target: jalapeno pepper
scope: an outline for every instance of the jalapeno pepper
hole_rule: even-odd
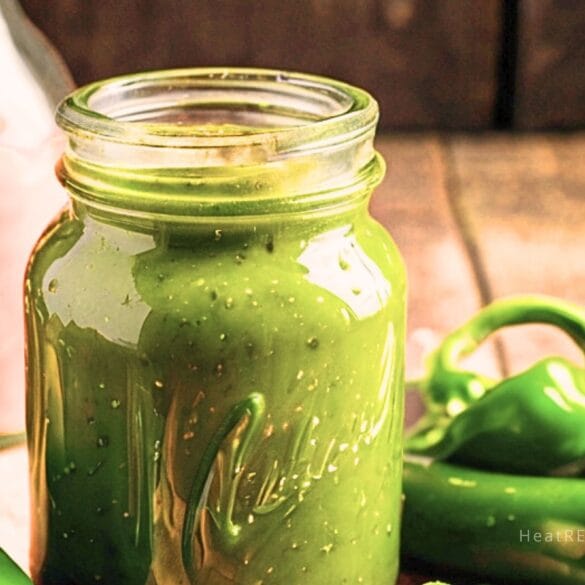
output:
[[[581,349],[585,349],[585,311],[576,305],[545,297],[516,297],[493,303],[449,336],[429,360],[429,376],[422,386],[428,412],[407,437],[404,476],[405,505],[403,523],[403,550],[407,556],[511,582],[553,585],[585,585],[585,369],[561,357],[546,357],[524,372],[498,382],[457,367],[459,359],[474,350],[490,333],[503,326],[537,322],[555,325],[570,335]]]
[[[585,582],[585,486],[582,479],[541,477],[494,473],[437,461],[407,458],[404,467],[404,488],[406,496],[403,519],[402,546],[405,556],[440,565],[479,574],[485,578],[498,578],[503,583],[521,582],[542,585],[578,585]]]
[[[0,549],[0,585],[32,585],[31,581],[23,571],[12,560],[3,549]]]
[[[490,333],[503,326],[527,323],[546,323],[555,325],[570,335],[581,349],[585,349],[585,313],[581,307],[546,297],[516,297],[496,302],[482,310],[466,324],[449,335],[429,360],[429,375],[423,386],[423,393],[427,401],[427,414],[407,438],[406,451],[479,467],[514,473],[580,475],[585,465],[585,370],[560,357],[547,357],[524,372],[497,383],[478,374],[459,369],[457,361],[475,349]]]

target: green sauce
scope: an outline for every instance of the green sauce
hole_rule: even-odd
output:
[[[389,235],[367,214],[367,189],[349,206],[314,203],[308,212],[283,203],[286,192],[271,195],[281,211],[274,215],[164,216],[165,205],[185,205],[194,187],[190,182],[172,184],[174,200],[157,200],[163,210],[151,217],[104,209],[84,193],[46,232],[33,254],[26,281],[28,349],[28,431],[32,476],[33,510],[32,576],[37,585],[230,585],[373,584],[391,583],[397,577],[402,434],[405,282],[403,264]],[[232,193],[213,210],[225,211],[239,202]],[[138,202],[151,205],[150,192]]]
[[[220,229],[194,229],[193,237],[137,233],[86,218],[84,223],[65,214],[49,232],[32,259],[27,296],[29,311],[29,406],[36,415],[29,428],[33,449],[34,486],[38,495],[33,566],[38,582],[83,585],[96,582],[144,585],[150,571],[158,583],[177,583],[184,570],[180,556],[183,519],[205,450],[233,407],[257,392],[265,402],[255,421],[247,412],[220,442],[203,494],[192,543],[201,583],[307,583],[343,582],[383,583],[397,570],[394,559],[398,541],[399,450],[402,415],[401,385],[404,288],[401,263],[381,228],[362,213],[352,218],[340,217],[322,232],[319,220]]]

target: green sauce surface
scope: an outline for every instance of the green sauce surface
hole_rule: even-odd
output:
[[[281,217],[273,220],[194,224],[178,229],[163,222],[141,231],[68,211],[46,232],[33,255],[27,278],[29,444],[31,456],[33,500],[32,576],[38,585],[162,585],[377,584],[392,583],[397,574],[401,459],[403,351],[405,290],[403,265],[392,241],[363,208],[331,216]]]

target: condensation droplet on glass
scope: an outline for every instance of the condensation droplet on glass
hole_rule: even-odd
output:
[[[333,543],[330,543],[326,545],[322,547],[321,547],[320,551],[325,552],[323,553],[329,554],[333,548]]]
[[[48,291],[52,293],[54,293],[57,291],[58,285],[58,280],[56,279],[51,279],[49,283],[48,284]]]
[[[226,309],[231,309],[233,306],[234,302],[232,297],[229,297],[225,300],[224,305]]]
[[[110,404],[113,409],[117,409],[119,408],[121,404],[120,400],[114,399],[113,399]]]
[[[349,311],[345,308],[341,308],[340,311],[341,314],[344,319],[344,320],[348,325],[351,321],[351,317]]]
[[[158,379],[157,378],[154,382],[154,386],[158,389],[163,389],[164,387],[164,383],[162,380]]]
[[[265,246],[267,252],[272,253],[274,250],[274,242],[273,235],[269,233]],[[275,284],[274,280],[273,282],[272,280],[273,284]]]
[[[319,345],[319,341],[317,337],[313,336],[307,340],[307,345],[312,349],[316,349]]]
[[[104,448],[108,446],[109,444],[109,437],[105,435],[102,435],[97,438],[96,443],[98,448]]]
[[[214,232],[214,236],[216,241],[220,240],[221,239],[223,235],[223,231],[220,229],[215,229]]]
[[[304,372],[303,370],[299,370],[297,373],[296,378],[297,380],[301,380],[304,376]]]
[[[63,473],[66,475],[70,475],[70,474],[75,472],[76,470],[76,466],[74,462],[71,462],[65,466],[63,470]]]
[[[99,461],[97,464],[91,467],[87,470],[87,475],[90,477],[94,476],[97,472],[102,467],[103,463],[103,461]]]

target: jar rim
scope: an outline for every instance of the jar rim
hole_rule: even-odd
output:
[[[384,166],[373,145],[378,109],[376,101],[365,91],[335,80],[311,75],[274,70],[239,68],[199,68],[166,70],[120,76],[84,86],[63,100],[57,111],[57,122],[69,136],[57,174],[73,199],[96,209],[180,217],[219,215],[262,215],[285,212],[354,206],[382,179]]]
[[[58,107],[56,117],[58,125],[68,133],[131,145],[176,148],[206,148],[239,147],[246,145],[262,145],[280,154],[341,143],[372,131],[378,121],[378,104],[368,92],[340,81],[320,76],[279,70],[230,67],[176,69],[130,74],[95,82],[78,89],[63,100]],[[238,117],[247,118],[260,125],[238,124]]]

